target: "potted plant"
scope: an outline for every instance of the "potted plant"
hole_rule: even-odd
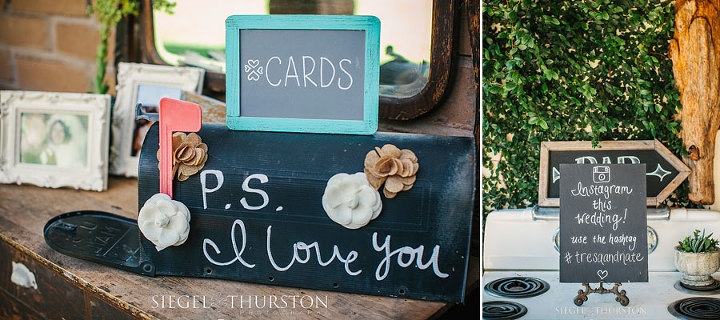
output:
[[[706,286],[711,285],[715,280],[710,276],[720,268],[720,250],[717,246],[719,241],[712,238],[712,233],[706,236],[704,229],[701,237],[700,230],[695,230],[692,237],[688,236],[676,246],[675,259],[675,263],[676,267],[683,275],[681,282],[686,285],[693,286]]]

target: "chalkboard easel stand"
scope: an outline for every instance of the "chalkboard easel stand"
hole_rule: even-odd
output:
[[[629,303],[629,299],[626,295],[626,290],[618,290],[622,283],[615,283],[614,287],[610,289],[605,289],[603,286],[604,281],[600,281],[599,286],[596,290],[590,287],[589,283],[582,283],[585,289],[578,290],[578,295],[574,299],[574,305],[581,306],[584,302],[588,300],[588,295],[593,293],[604,294],[608,293],[612,293],[616,295],[616,301],[620,303],[623,306],[627,306]]]

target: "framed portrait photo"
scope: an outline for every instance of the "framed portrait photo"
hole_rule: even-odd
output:
[[[103,191],[107,188],[110,95],[21,91],[0,91],[0,183],[32,184],[47,188],[70,187],[77,189]]]
[[[116,175],[122,175],[130,177],[136,177],[140,151],[147,132],[154,122],[142,119],[135,120],[135,108],[138,103],[142,104],[142,108],[146,112],[156,113],[161,98],[184,99],[183,92],[201,93],[205,69],[190,67],[177,67],[128,63],[119,63],[117,81],[117,96],[112,117],[112,142],[110,158],[110,173]]]

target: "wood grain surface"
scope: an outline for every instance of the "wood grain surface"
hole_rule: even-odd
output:
[[[110,178],[108,191],[100,193],[65,189],[46,189],[32,186],[0,185],[0,285],[0,314],[5,318],[13,318],[12,313],[31,312],[20,317],[41,318],[77,318],[80,313],[84,319],[115,317],[120,318],[202,319],[273,318],[312,319],[420,319],[436,317],[453,305],[445,303],[339,293],[220,280],[176,277],[146,277],[66,256],[49,248],[42,237],[43,227],[49,219],[62,213],[78,210],[102,210],[135,219],[137,215],[137,179]],[[296,296],[327,297],[327,307],[297,308],[248,308],[247,302],[248,296],[258,296],[261,307],[263,296]],[[24,263],[36,276],[39,289],[23,288],[8,281],[11,261]],[[170,308],[167,301],[184,295],[198,300],[205,298],[205,308],[199,303],[196,308],[182,308],[175,304]],[[468,280],[468,289],[477,288],[479,281],[479,258],[471,257]],[[245,297],[244,309],[237,306],[241,295]],[[163,296],[167,300],[164,309],[159,305]],[[229,296],[235,296],[235,304],[231,305]]]
[[[682,108],[681,112],[682,128],[681,136],[689,155],[684,160],[693,172],[689,175],[690,201],[700,204],[714,204],[713,160],[716,133],[720,124],[720,21],[719,0],[680,0],[675,2],[676,14],[674,39],[670,40],[669,54],[673,62],[673,70],[676,87],[680,93]]]

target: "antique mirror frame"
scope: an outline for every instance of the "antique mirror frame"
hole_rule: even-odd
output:
[[[416,118],[427,113],[442,102],[449,90],[454,73],[458,39],[458,15],[459,9],[457,5],[461,1],[453,0],[433,0],[430,67],[429,76],[425,85],[421,91],[414,96],[406,97],[398,97],[379,95],[379,115],[380,119],[399,120],[407,120]],[[119,23],[117,29],[116,64],[121,61],[139,62],[162,65],[168,65],[156,51],[153,26],[153,16],[151,0],[143,0],[139,16],[135,18],[129,18]],[[221,96],[225,94],[225,74],[207,70],[204,85],[208,95]]]

